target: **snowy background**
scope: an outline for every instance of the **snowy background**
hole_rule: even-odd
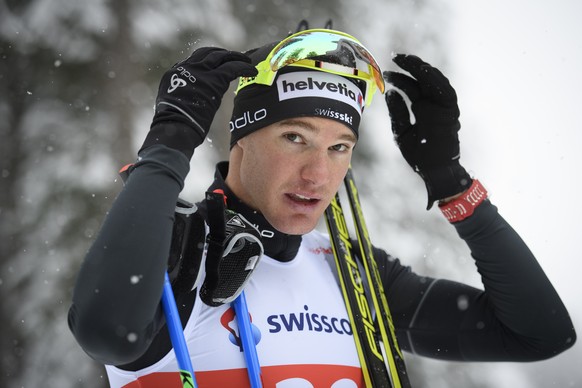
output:
[[[465,161],[490,189],[493,199],[506,219],[517,229],[536,255],[569,309],[579,334],[582,329],[582,307],[578,276],[582,269],[579,243],[582,236],[580,224],[582,209],[575,198],[582,187],[579,170],[582,165],[582,122],[580,114],[582,83],[582,49],[579,17],[582,13],[582,3],[571,0],[550,3],[542,1],[451,1],[450,5],[455,19],[449,34],[451,50],[451,73],[461,100],[462,121],[465,131],[462,137]],[[582,353],[579,342],[572,350],[551,360],[524,366],[508,364],[493,372],[506,371],[512,375],[525,375],[524,383],[507,384],[503,372],[498,375],[498,386],[517,387],[582,387],[582,372],[579,367]]]
[[[580,114],[582,83],[582,45],[579,37],[581,30],[578,16],[582,14],[582,3],[571,0],[550,3],[542,1],[449,1],[453,22],[447,35],[450,49],[449,73],[459,95],[463,129],[461,137],[463,161],[489,188],[492,199],[504,216],[517,229],[536,255],[569,309],[579,334],[582,329],[582,307],[578,279],[582,266],[578,243],[582,235],[579,221],[582,216],[582,209],[574,198],[582,187],[578,177],[582,161],[582,123]],[[579,367],[582,353],[579,342],[572,350],[551,360],[527,365],[504,364],[488,369],[497,386],[510,387],[582,387],[582,372]]]
[[[582,330],[582,306],[577,289],[581,258],[575,246],[581,236],[577,221],[582,219],[582,210],[575,199],[580,187],[577,170],[582,166],[582,134],[580,122],[582,51],[579,22],[582,5],[574,0],[565,0],[552,4],[542,1],[393,0],[389,1],[252,1],[118,0],[114,2],[87,0],[32,0],[20,2],[0,0],[0,161],[0,387],[107,387],[104,371],[80,350],[67,329],[66,315],[77,270],[120,185],[115,171],[132,160],[149,126],[158,80],[165,69],[203,44],[243,50],[282,37],[304,17],[318,28],[331,16],[335,27],[359,37],[388,69],[392,52],[414,53],[443,70],[457,90],[461,111],[461,162],[486,185],[496,206],[528,243],[569,308],[579,334]],[[415,271],[481,285],[465,246],[435,209],[426,213],[424,186],[402,159],[391,138],[386,107],[378,96],[365,117],[354,166],[373,240],[414,267]],[[415,387],[511,388],[582,387],[582,345],[578,345],[554,359],[528,364],[502,363],[450,363],[407,356]],[[196,153],[183,198],[198,199],[212,176],[214,162],[225,157],[230,101],[225,99],[208,140]]]

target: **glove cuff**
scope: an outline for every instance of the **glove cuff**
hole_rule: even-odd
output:
[[[440,210],[449,222],[453,223],[461,221],[467,218],[473,214],[475,208],[481,204],[488,196],[487,190],[483,187],[479,181],[475,179],[469,189],[459,197],[447,203],[439,204]]]
[[[470,176],[457,160],[446,166],[418,172],[424,181],[426,186],[428,197],[427,210],[431,209],[435,201],[441,200],[455,195],[468,189],[471,185],[473,181]]]
[[[157,144],[162,144],[170,148],[172,148],[184,153],[189,160],[192,158],[195,148],[202,144],[203,139],[197,132],[193,130],[190,124],[178,121],[164,121],[155,123],[153,123],[138,153],[151,146]]]

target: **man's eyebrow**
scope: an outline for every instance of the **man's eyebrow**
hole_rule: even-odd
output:
[[[311,124],[312,123],[301,120],[291,118],[291,119],[282,120],[280,123],[281,126],[300,127],[306,130],[313,132],[319,132],[320,128]],[[357,138],[350,129],[349,133],[347,132],[341,135],[340,138],[342,140],[349,141],[357,144]]]
[[[357,139],[356,137],[350,129],[350,131],[349,133],[341,134],[343,135],[339,138],[346,141],[354,142],[352,143],[356,144],[357,143]]]
[[[302,120],[294,119],[281,120],[280,125],[284,126],[297,127],[301,127],[304,129],[315,132],[319,130],[320,129],[310,123]]]

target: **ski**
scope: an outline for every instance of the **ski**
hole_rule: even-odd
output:
[[[354,339],[366,388],[393,388],[391,383],[374,322],[369,304],[365,292],[363,280],[358,265],[354,256],[352,243],[338,193],[337,193],[325,212],[327,225],[338,275],[338,279],[351,325]]]
[[[344,182],[356,231],[356,240],[361,258],[361,266],[357,263],[356,250],[352,243],[345,215],[340,200],[339,191],[335,196],[325,214],[340,285],[349,317],[366,387],[411,388],[402,354],[397,343],[395,332],[377,266],[373,256],[372,245],[363,216],[356,186],[350,165]],[[366,291],[364,284],[368,285],[369,291]],[[368,303],[372,300],[372,306]],[[376,312],[375,317],[372,311]]]
[[[373,255],[373,247],[364,218],[358,193],[352,170],[350,165],[344,181],[348,197],[353,218],[358,243],[368,285],[376,314],[376,318],[380,331],[382,343],[385,349],[385,354],[390,372],[391,380],[394,388],[409,388],[411,387],[403,356],[398,344],[392,318],[385,293],[383,287],[377,263]]]

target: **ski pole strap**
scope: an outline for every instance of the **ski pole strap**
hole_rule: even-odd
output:
[[[209,226],[210,232],[207,237],[208,245],[208,255],[212,256],[221,257],[223,249],[223,244],[226,237],[226,229],[224,221],[224,212],[225,208],[224,203],[224,197],[222,193],[216,192],[207,192],[206,197],[208,212],[207,222]]]
[[[209,231],[207,235],[207,252],[205,262],[205,278],[199,290],[199,295],[202,301],[209,306],[214,307],[234,301],[242,291],[259,263],[264,251],[259,232],[243,215],[225,208],[225,198],[222,192],[206,192],[206,199],[207,213],[205,217],[209,227]]]

